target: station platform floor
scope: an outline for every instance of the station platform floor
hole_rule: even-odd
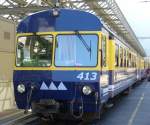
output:
[[[3,122],[13,119],[17,117],[18,117],[23,114],[23,110],[13,109],[9,109],[11,110],[6,110],[2,112],[0,112],[0,125],[2,125]]]
[[[132,89],[131,93],[128,95],[124,95],[120,97],[117,98],[115,102],[113,107],[109,109],[102,114],[101,119],[100,121],[96,121],[91,125],[150,125],[150,82],[149,82],[145,80],[141,83],[138,83],[138,85]]]
[[[0,119],[6,116],[13,114],[14,113],[19,111],[16,109],[8,109],[10,110],[6,110],[2,112],[0,112]]]

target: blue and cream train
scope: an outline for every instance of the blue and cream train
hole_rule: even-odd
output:
[[[146,67],[144,67],[144,58],[128,44],[124,41],[119,40],[119,38],[115,36],[106,29],[103,26],[99,18],[89,13],[77,10],[65,9],[59,9],[57,13],[53,10],[48,10],[36,13],[28,16],[19,23],[17,31],[16,54],[16,58],[13,78],[15,97],[17,105],[19,109],[28,109],[32,108],[34,112],[44,115],[62,116],[71,116],[75,118],[84,118],[87,114],[92,113],[96,114],[95,117],[99,117],[102,105],[107,103],[107,101],[130,87],[138,80],[144,78],[144,71]]]

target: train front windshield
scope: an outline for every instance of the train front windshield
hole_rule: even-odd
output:
[[[97,65],[97,59],[98,39],[97,35],[81,35],[79,34],[71,35],[65,34],[67,35],[58,35],[56,39],[55,59],[55,64],[56,66],[71,67],[77,67],[75,66],[82,67],[89,67],[93,66],[93,67]]]
[[[95,67],[97,66],[98,58],[98,36],[95,34],[57,34],[55,38],[51,35],[34,35],[22,36],[18,37],[17,47],[16,56],[16,66],[21,67],[48,67],[52,65],[53,62],[56,67]],[[54,38],[55,40],[55,51],[53,52],[54,42]],[[53,54],[54,54],[54,61],[52,61]]]
[[[17,53],[16,64],[17,66],[28,67],[47,67],[51,65],[52,56],[52,52],[53,40],[51,35],[38,35],[34,36],[23,36],[18,38],[17,49]]]

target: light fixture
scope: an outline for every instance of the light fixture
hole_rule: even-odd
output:
[[[58,16],[59,14],[59,10],[56,8],[55,7],[52,11],[53,16]]]
[[[91,87],[86,85],[86,87],[85,85],[82,89],[83,94],[86,95],[90,95],[92,92],[92,88]]]
[[[17,87],[17,91],[20,93],[24,93],[25,92],[25,88],[24,84],[19,84]]]

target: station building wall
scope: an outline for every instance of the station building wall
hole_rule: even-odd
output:
[[[3,19],[5,18],[0,17],[0,112],[2,112],[4,110],[15,108],[15,104],[13,90],[13,70],[14,62],[15,42],[16,31],[16,27],[15,23],[9,20]]]

